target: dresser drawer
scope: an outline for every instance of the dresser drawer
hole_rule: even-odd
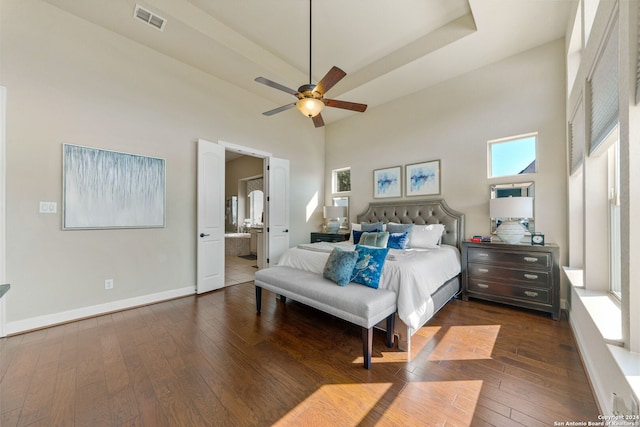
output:
[[[551,303],[551,295],[549,289],[530,288],[521,286],[517,286],[488,281],[484,281],[471,278],[468,283],[468,292],[473,293],[477,293],[487,295],[491,295],[514,298],[521,300],[546,304]]]
[[[490,280],[493,278],[498,278],[503,281],[508,282],[516,282],[521,284],[545,288],[551,288],[550,273],[545,271],[513,269],[486,264],[468,263],[468,273],[470,278],[481,280]]]
[[[473,263],[489,263],[495,265],[508,266],[512,266],[520,268],[535,268],[550,269],[552,265],[552,261],[551,254],[544,252],[498,251],[490,248],[468,248],[468,262]]]

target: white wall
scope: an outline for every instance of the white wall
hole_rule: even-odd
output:
[[[315,129],[295,114],[266,118],[260,113],[275,106],[227,83],[73,16],[39,0],[2,0],[1,20],[0,85],[7,87],[7,281],[13,286],[6,298],[7,333],[13,333],[29,325],[55,320],[58,313],[74,313],[86,307],[102,307],[116,301],[129,301],[146,296],[181,290],[195,286],[196,240],[195,210],[196,190],[196,139],[203,138],[211,141],[222,140],[268,152],[291,161],[291,244],[305,241],[321,220],[321,213],[317,210],[309,220],[306,213],[308,202],[323,191],[323,130]],[[75,231],[61,231],[62,181],[61,148],[63,142],[166,158],[167,162],[167,227],[159,229]],[[58,214],[38,214],[38,201],[58,202]],[[105,291],[103,281],[108,278],[114,279],[114,290]]]
[[[538,132],[538,174],[518,177],[519,181],[534,180],[536,187],[535,211],[536,230],[544,233],[546,241],[560,244],[563,264],[567,254],[566,243],[567,230],[566,215],[565,93],[564,40],[558,40],[472,72],[329,126],[326,135],[325,201],[331,200],[330,170],[348,166],[352,168],[352,190],[350,194],[350,211],[352,221],[373,199],[373,169],[441,159],[441,195],[453,209],[466,213],[466,238],[478,234],[489,235],[489,187],[491,183],[514,182],[515,178],[487,179],[487,140],[534,132]]]

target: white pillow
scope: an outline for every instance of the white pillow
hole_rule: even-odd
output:
[[[435,248],[439,246],[444,229],[444,224],[431,224],[429,225],[415,225],[411,234],[410,243],[410,248]]]

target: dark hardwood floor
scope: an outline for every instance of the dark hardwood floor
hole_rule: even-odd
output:
[[[0,426],[267,426],[271,425],[384,426],[454,425],[461,426],[554,426],[554,422],[597,420],[598,410],[584,372],[567,319],[553,321],[547,315],[478,301],[454,300],[413,337],[411,355],[384,346],[384,332],[375,331],[372,370],[362,368],[361,335],[359,328],[289,300],[284,305],[265,289],[261,316],[256,316],[253,283],[244,283],[200,296],[192,296],[0,339]]]

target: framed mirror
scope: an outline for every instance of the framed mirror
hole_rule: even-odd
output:
[[[527,230],[526,235],[529,235],[535,231],[535,182],[522,182],[520,183],[496,184],[490,186],[490,197],[491,199],[503,197],[530,197],[534,198],[533,217],[529,219],[524,219],[520,222]],[[501,224],[501,218],[491,218],[491,233],[495,235],[497,227]]]
[[[349,197],[347,196],[342,196],[340,197],[333,197],[333,203],[332,201],[333,206],[344,206],[346,209],[346,217],[342,218],[340,224],[340,229],[348,229],[349,227]]]

